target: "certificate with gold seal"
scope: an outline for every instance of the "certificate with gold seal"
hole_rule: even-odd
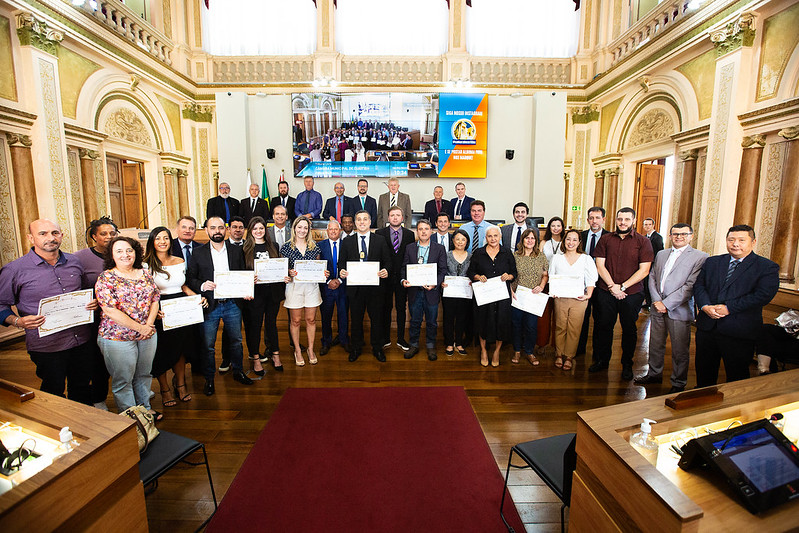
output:
[[[93,323],[94,317],[94,311],[87,310],[86,307],[93,298],[93,289],[86,289],[58,295],[40,300],[37,314],[45,317],[45,323],[38,328],[40,338],[80,325]]]

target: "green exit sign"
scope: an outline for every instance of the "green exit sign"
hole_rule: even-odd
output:
[[[574,205],[571,207],[572,211],[579,211],[581,210],[580,206]]]

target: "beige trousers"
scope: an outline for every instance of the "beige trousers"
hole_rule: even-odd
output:
[[[587,300],[580,301],[574,298],[554,298],[555,324],[555,340],[556,354],[562,356],[570,358],[575,356],[579,339],[588,302]]]

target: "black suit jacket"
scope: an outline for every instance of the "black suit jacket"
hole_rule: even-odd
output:
[[[659,251],[664,250],[664,242],[663,237],[656,231],[652,233],[651,237],[648,237],[653,248],[653,251],[656,256]]]
[[[387,269],[390,276],[391,272],[391,253],[384,239],[374,233],[369,238],[369,243],[366,260],[371,261],[379,261],[381,269]],[[357,232],[342,241],[339,263],[341,268],[346,269],[346,265],[348,261],[360,261],[359,239]],[[380,286],[352,286],[347,283],[347,298],[368,297],[376,291],[380,290]]]
[[[185,259],[182,248],[183,248],[183,243],[179,239],[175,238],[172,242],[172,247],[170,251],[171,255]],[[191,247],[192,255],[202,244],[193,240],[192,239],[191,243]]]
[[[704,331],[716,330],[720,333],[731,337],[755,340],[763,324],[762,308],[773,299],[779,288],[779,265],[752,252],[739,264],[729,281],[725,282],[731,255],[725,254],[711,257],[706,260],[694,285],[694,297],[696,305],[700,310],[697,314],[697,328]],[[711,318],[700,309],[706,305],[726,304],[730,314],[717,320]]]
[[[389,276],[383,282],[390,284],[399,283],[401,276],[401,269],[407,246],[415,242],[415,235],[411,230],[401,227],[401,236],[398,250],[395,254],[391,237],[390,227],[386,226],[375,231],[375,235],[383,238],[388,246],[389,253],[391,257],[391,267],[389,270]]]
[[[251,207],[251,197],[248,196],[240,202],[239,216],[245,219],[245,228],[254,216],[259,216],[267,220],[269,219],[271,214],[266,201],[261,198],[257,198],[254,211]]]
[[[447,237],[448,245],[445,249],[445,251],[450,251],[454,249],[453,240],[453,233],[448,233]],[[437,231],[434,229],[431,234],[431,239],[440,245],[440,237]]]
[[[590,230],[586,229],[588,230],[583,230],[580,234],[581,244],[586,253],[588,253],[588,239],[590,234]],[[609,232],[602,227],[600,235],[600,238]],[[596,244],[600,243],[598,239]]]
[[[459,212],[462,218],[459,221],[467,222],[471,220],[470,206],[474,198],[465,195],[460,208]],[[454,210],[457,204],[458,200],[457,196],[450,200],[452,212],[450,212],[451,219],[455,221],[455,215],[459,213],[454,213]]]
[[[436,207],[436,203],[435,198],[426,202],[425,205],[423,218],[427,218],[435,229],[437,215],[440,214]],[[442,212],[446,212],[452,219],[452,212],[453,208],[449,200],[442,199]]]
[[[216,196],[208,199],[206,213],[206,221],[213,216],[217,216],[220,217],[228,223],[230,219],[226,219],[226,212],[224,203],[225,199],[220,196]],[[231,218],[233,216],[239,215],[240,207],[240,201],[232,197],[228,197],[227,199]]]
[[[377,228],[377,201],[372,197],[367,194],[365,201],[365,210],[369,213],[371,220],[371,228]],[[348,211],[353,215],[362,209],[360,198],[361,197],[357,195],[350,199],[350,206]]]
[[[429,305],[435,304],[439,301],[441,293],[439,289],[447,273],[447,259],[446,252],[443,246],[433,241],[431,241],[427,264],[433,263],[437,264],[437,288],[429,291],[421,287],[412,286],[408,288],[408,298],[409,302],[417,297],[417,291],[422,290]],[[407,264],[418,264],[418,243],[414,242],[407,246],[404,256],[401,274],[401,279],[406,279],[407,273]]]
[[[286,207],[288,219],[292,221],[296,218],[295,211],[295,203],[296,199],[290,195],[286,197]],[[281,200],[280,196],[276,196],[271,199],[270,205],[272,213],[273,213],[275,207],[281,204]],[[273,218],[273,216],[270,217]]]
[[[327,199],[324,206],[321,217],[324,220],[329,220],[331,216],[334,220],[336,217],[336,197],[334,197]],[[350,203],[352,199],[344,194],[342,205],[342,215],[347,213],[354,214],[349,212]]]
[[[213,290],[201,291],[201,285],[206,281],[214,281],[214,268],[213,261],[211,257],[211,244],[209,243],[200,247],[193,251],[193,255],[186,274],[187,280],[187,285],[196,293],[201,294],[208,300],[208,306],[205,310],[206,315],[214,309],[216,304]],[[228,257],[229,270],[247,270],[242,249],[240,246],[232,245],[226,245]],[[235,299],[236,304],[240,307],[242,306],[242,299]]]

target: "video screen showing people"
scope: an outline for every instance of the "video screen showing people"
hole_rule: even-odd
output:
[[[384,93],[337,94],[333,93],[301,93],[292,95],[294,175],[300,177],[330,178],[349,177],[434,177],[438,175],[438,149],[437,144],[438,94]]]

